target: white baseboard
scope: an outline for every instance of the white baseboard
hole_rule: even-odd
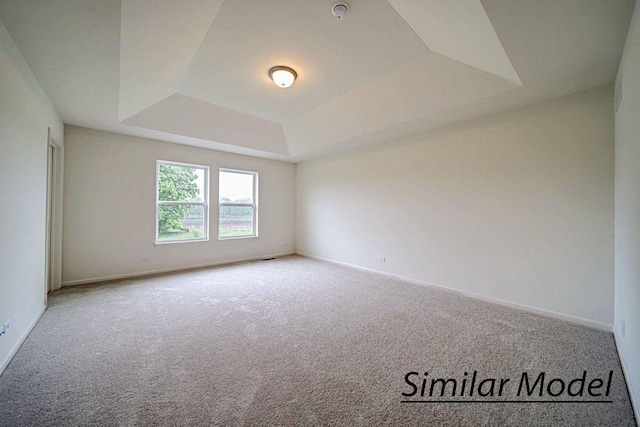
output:
[[[29,326],[25,332],[16,344],[15,346],[5,359],[0,365],[0,376],[9,364],[24,342],[40,319],[44,313],[46,309],[46,304],[40,312],[32,322]]]
[[[242,262],[254,261],[267,258],[279,257],[283,256],[294,255],[293,251],[273,254],[268,254],[257,256],[220,261],[208,263],[177,267],[172,267],[163,269],[149,270],[141,272],[96,277],[87,279],[82,279],[64,282],[62,283],[62,287],[72,286],[110,281],[167,273],[224,265]]]
[[[472,298],[513,308],[532,313],[551,317],[576,324],[610,332],[613,330],[613,325],[557,312],[525,305],[504,300],[464,291],[441,285],[418,280],[377,270],[309,254],[297,251],[296,254],[306,257],[336,264],[343,266],[398,279],[407,282],[423,286],[435,287],[446,291],[453,292]]]
[[[627,366],[619,345],[620,340],[618,337],[618,332],[614,326],[613,331],[614,339],[623,373],[627,386],[635,416],[636,422],[640,420],[640,403],[638,400],[639,396],[635,393],[630,380],[627,374]]]

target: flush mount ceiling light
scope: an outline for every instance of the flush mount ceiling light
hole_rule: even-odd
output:
[[[274,82],[277,86],[283,88],[287,88],[291,86],[294,82],[297,77],[296,71],[289,67],[285,66],[274,66],[269,71],[269,75]]]

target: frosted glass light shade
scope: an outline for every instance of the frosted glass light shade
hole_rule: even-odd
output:
[[[283,88],[287,88],[291,86],[294,82],[298,74],[292,68],[284,66],[277,66],[269,69],[269,74],[272,79],[277,86]]]

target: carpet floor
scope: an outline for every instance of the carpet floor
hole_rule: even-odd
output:
[[[147,425],[185,426],[190,425],[338,425],[359,426],[382,425],[546,425],[635,426],[635,422],[612,334],[422,286],[293,255],[270,261],[251,262],[112,283],[65,288],[50,295],[48,309],[0,378],[0,424],[4,426]],[[519,380],[526,371],[532,383],[545,371],[545,388],[554,377],[569,382],[587,372],[587,383],[598,376],[606,383],[612,370],[609,396],[596,397],[538,396],[516,396]],[[436,381],[435,395],[420,397],[421,379],[428,372],[427,379],[456,378],[458,391],[475,370],[479,380],[510,377],[502,396],[451,396],[452,383],[447,383],[447,394],[441,398]],[[503,403],[498,400],[554,400],[550,403]],[[415,396],[404,376],[413,371],[421,374],[408,377],[418,391]],[[591,399],[608,401],[596,403],[558,403]],[[427,400],[432,403],[403,403],[402,400]],[[484,383],[484,394],[490,393],[491,381]],[[559,390],[560,382],[553,383],[552,392]]]

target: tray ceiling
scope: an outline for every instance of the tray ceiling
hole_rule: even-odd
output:
[[[345,20],[336,20],[329,11],[334,0],[285,0],[263,1],[235,0],[40,0],[30,1],[0,0],[0,17],[66,123],[228,151],[295,161],[337,150],[377,142],[400,135],[612,82],[616,67],[607,62],[620,56],[633,4],[631,0],[604,2],[597,0],[456,0],[350,0],[351,11]],[[266,73],[274,65],[288,65],[296,70],[299,78],[289,90],[276,87]],[[549,65],[557,68],[557,75],[548,75]]]

